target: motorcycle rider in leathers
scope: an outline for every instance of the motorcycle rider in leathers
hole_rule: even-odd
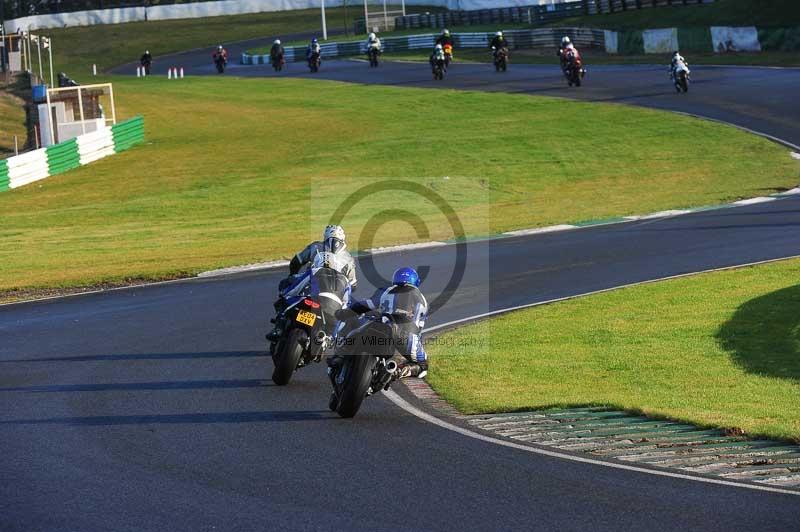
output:
[[[289,275],[279,282],[279,296],[274,305],[277,315],[284,310],[286,292],[299,292],[303,288],[301,280],[303,274],[299,271],[305,266],[311,265],[319,253],[332,253],[335,257],[335,269],[347,277],[353,291],[357,283],[355,261],[346,248],[346,236],[342,227],[337,225],[327,225],[324,231],[322,241],[315,241],[311,243],[293,257],[289,266]],[[277,341],[281,336],[282,332],[276,327],[265,337],[272,342]]]
[[[670,70],[670,79],[673,80],[675,76],[675,72],[680,65],[684,66],[688,73],[688,63],[682,55],[678,51],[674,51],[671,59]]]
[[[420,277],[413,268],[405,267],[394,271],[392,286],[376,292],[371,299],[352,302],[349,308],[342,309],[336,312],[337,318],[341,320],[338,333],[338,345],[336,353],[328,359],[329,374],[333,374],[341,365],[343,360],[342,355],[350,345],[347,339],[357,336],[360,328],[367,324],[366,318],[359,319],[359,315],[370,313],[380,314],[382,320],[393,324],[394,334],[392,344],[395,349],[395,355],[391,358],[398,364],[397,378],[414,377],[423,378],[427,375],[428,363],[421,336],[427,318],[428,306],[426,299],[419,289]]]
[[[505,50],[506,54],[508,53],[509,44],[502,32],[498,30],[490,43],[489,47],[493,52],[493,57],[496,57],[501,50]]]

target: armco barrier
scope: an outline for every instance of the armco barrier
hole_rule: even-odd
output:
[[[578,47],[605,47],[605,35],[603,31],[585,28],[572,27],[568,28],[543,28],[503,31],[512,48],[547,47],[557,47],[562,36],[568,35]],[[431,33],[388,38],[382,39],[383,50],[388,53],[402,52],[410,50],[431,50],[438,35]],[[335,43],[327,43],[321,46],[321,54],[323,58],[345,57],[367,53],[365,41],[350,41]],[[494,32],[478,32],[476,33],[452,33],[455,48],[488,48],[488,44]],[[287,62],[305,60],[306,46],[285,47],[285,58]],[[241,64],[248,65],[269,64],[269,55],[254,55],[243,53],[241,59]]]
[[[61,143],[0,161],[0,191],[17,188],[52,175],[56,175],[130,148],[144,140],[144,123],[142,117],[137,117],[107,128],[89,133]]]
[[[9,179],[9,187],[13,189],[48,177],[49,171],[45,149],[42,148],[37,150],[29,152],[7,159]]]
[[[142,117],[138,117],[116,124],[111,128],[116,152],[120,152],[128,149],[134,145],[144,141],[144,121]]]
[[[608,53],[637,55],[646,53],[667,54],[676,49],[685,52],[728,52],[765,50],[800,51],[800,27],[779,28],[731,27],[661,28],[657,29],[615,31],[576,27],[558,27],[503,31],[512,48],[558,47],[561,37],[568,35],[578,48],[595,47],[604,48]],[[421,49],[432,49],[437,34],[420,34],[400,37],[389,37],[382,40],[384,51],[390,53]],[[366,53],[364,41],[325,43],[321,48],[322,58],[355,56]],[[460,48],[486,48],[494,32],[459,32],[452,34],[456,50]],[[269,55],[252,55],[244,53],[241,60],[243,65],[269,64]],[[305,60],[305,47],[286,47],[286,61]]]
[[[6,160],[0,160],[0,191],[4,191],[9,189],[9,181],[7,164]]]
[[[49,170],[50,175],[56,175],[70,170],[80,166],[80,159],[78,149],[77,139],[71,139],[71,140],[46,148]]]

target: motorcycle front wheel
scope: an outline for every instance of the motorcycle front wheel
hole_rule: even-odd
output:
[[[355,416],[359,409],[365,397],[372,380],[374,367],[376,363],[375,357],[364,353],[359,355],[353,356],[346,360],[342,371],[346,371],[345,381],[342,385],[341,393],[336,410],[339,415],[344,418],[351,418]]]

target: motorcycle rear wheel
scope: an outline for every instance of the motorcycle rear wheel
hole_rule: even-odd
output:
[[[274,368],[272,379],[276,385],[285,385],[289,383],[294,372],[297,367],[303,353],[303,346],[308,339],[305,331],[301,329],[293,329],[285,340],[279,345],[279,349],[277,354],[273,356]]]
[[[351,418],[355,416],[359,409],[365,397],[372,380],[374,367],[376,362],[375,357],[364,353],[352,357],[344,363],[350,365],[342,369],[347,371],[346,381],[343,384],[341,393],[336,410],[339,415],[344,418]]]

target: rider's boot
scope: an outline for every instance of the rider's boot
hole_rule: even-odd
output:
[[[408,362],[398,368],[397,373],[397,379],[412,377],[423,379],[426,377],[428,370],[428,365],[426,360],[421,362]]]

